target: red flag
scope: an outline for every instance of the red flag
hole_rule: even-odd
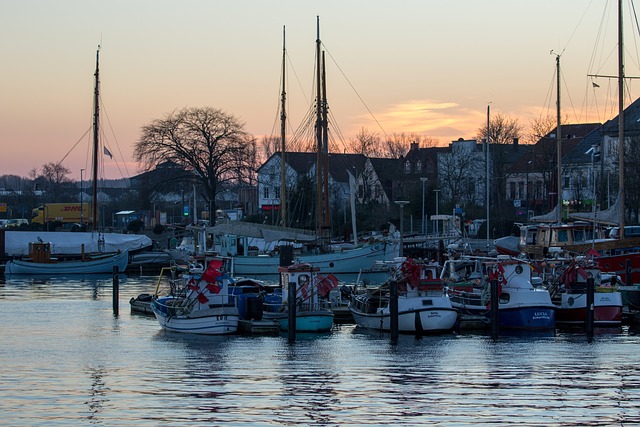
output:
[[[308,289],[308,285],[309,284],[305,283],[300,287],[299,287],[297,291],[297,295],[301,297],[303,301],[305,301],[309,298]]]
[[[200,293],[197,297],[198,301],[202,304],[206,304],[209,300],[204,294]]]
[[[199,289],[199,288],[196,281],[192,276],[187,285],[187,288],[195,292],[200,290]]]
[[[209,283],[212,283],[216,281],[217,277],[221,276],[221,274],[217,268],[216,269],[216,264],[214,259],[209,265],[207,269],[202,276],[202,279]]]
[[[221,288],[221,286],[218,286],[217,283],[207,283],[206,287],[205,287],[208,291],[212,293],[217,294],[220,292]]]
[[[337,278],[331,273],[325,277],[318,277],[319,280],[317,285],[318,293],[320,296],[324,297],[329,294],[330,291],[338,286],[339,283]]]

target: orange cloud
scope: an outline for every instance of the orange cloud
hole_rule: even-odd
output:
[[[482,126],[485,115],[482,111],[471,110],[465,107],[461,107],[459,103],[433,100],[410,100],[403,103],[391,105],[383,111],[372,113],[387,134],[396,133],[415,133],[440,139],[443,144],[459,138],[471,138],[475,137],[477,129]],[[360,123],[358,127],[370,127],[372,123],[376,124],[371,117],[362,115],[353,121]]]

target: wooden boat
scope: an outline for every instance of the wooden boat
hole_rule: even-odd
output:
[[[296,300],[295,304],[296,316],[296,332],[328,332],[333,328],[334,314],[330,307],[330,303],[327,297],[330,291],[337,286],[337,280],[333,279],[328,276],[322,276],[318,274],[319,268],[306,264],[296,264],[286,267],[279,267],[281,288],[276,289],[274,293],[265,295],[263,316],[264,320],[278,320],[281,331],[289,331],[289,288],[295,287]]]
[[[457,320],[458,312],[452,305],[445,288],[445,283],[438,277],[436,264],[420,264],[408,257],[386,283],[377,288],[354,294],[349,308],[357,325],[363,328],[382,331],[390,331],[391,322],[390,297],[390,290],[391,280],[396,280],[398,288],[398,332],[403,333],[426,334],[431,333],[446,332],[453,329]]]
[[[219,273],[220,262],[215,260],[210,262],[205,271],[196,273],[192,271],[183,274],[176,280],[170,280],[167,292],[161,295],[161,276],[152,300],[151,307],[161,327],[167,331],[185,333],[219,335],[236,333],[238,329],[239,313],[235,304],[229,294],[229,277]]]
[[[467,257],[457,260],[450,260],[446,262],[443,270],[442,278],[447,282],[452,305],[463,315],[477,315],[490,318],[491,300],[490,285],[492,280],[497,280],[499,296],[498,300],[499,328],[533,331],[555,329],[555,307],[552,302],[549,291],[541,286],[534,286],[532,282],[532,272],[533,268],[530,263],[503,255],[496,258],[479,258]]]
[[[617,276],[606,275],[615,279],[607,281],[604,278],[600,268],[586,259],[569,261],[552,287],[552,299],[556,305],[556,323],[560,326],[584,326],[587,316],[587,278],[594,278],[594,299],[593,303],[594,317],[594,326],[609,327],[616,327],[622,324],[623,301],[621,293],[616,286]]]
[[[82,255],[80,259],[62,260],[51,256],[51,244],[48,242],[35,242],[30,245],[30,257],[8,261],[5,266],[5,274],[9,275],[16,274],[42,275],[69,274],[97,274],[112,273],[116,266],[120,272],[124,272],[128,264],[128,250],[114,253],[97,253]]]

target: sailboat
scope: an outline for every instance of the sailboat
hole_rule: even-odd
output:
[[[92,221],[93,232],[89,233],[66,232],[44,233],[32,233],[28,235],[24,232],[20,232],[18,239],[37,234],[36,238],[28,242],[29,251],[28,256],[8,261],[5,266],[5,274],[60,274],[111,273],[116,266],[122,272],[127,267],[129,260],[128,248],[137,249],[151,245],[151,240],[145,236],[141,239],[136,236],[135,240],[108,237],[108,240],[123,244],[110,253],[105,252],[105,243],[107,239],[103,233],[98,234],[98,201],[97,192],[99,148],[99,58],[100,47],[97,48],[96,59],[93,122],[93,186]],[[58,255],[54,252],[57,246],[68,248],[71,241],[77,244],[75,251],[78,255],[73,257],[67,252],[64,256]],[[91,250],[91,244],[97,240],[98,253],[88,253],[84,250]],[[47,242],[40,237],[46,234]]]
[[[554,209],[550,213],[532,218],[533,221],[544,222],[544,224],[522,226],[517,251],[532,257],[545,256],[554,251],[564,251],[582,253],[592,250],[600,252],[595,262],[606,271],[626,277],[627,282],[640,282],[640,253],[636,252],[640,244],[640,238],[620,234],[619,238],[610,238],[598,224],[619,225],[619,229],[624,231],[625,196],[624,171],[625,114],[624,101],[624,66],[622,20],[622,1],[618,6],[618,117],[602,127],[610,128],[617,124],[619,155],[619,190],[615,203],[606,210],[596,212],[595,205],[591,213],[574,213],[569,216],[577,222],[566,224],[560,222],[561,199]],[[560,143],[561,137],[560,110],[560,94],[558,89],[558,155],[557,177],[561,176],[561,161]],[[513,239],[503,238],[504,242],[495,243],[505,251],[513,251]],[[636,102],[628,109],[637,111]],[[561,189],[561,180],[558,179],[557,188]],[[557,56],[557,65],[559,77],[559,56]]]
[[[365,275],[368,279],[382,283],[387,277],[387,272],[379,269],[380,261],[391,261],[400,255],[400,244],[396,241],[380,241],[348,249],[330,250],[328,244],[330,225],[329,199],[327,102],[323,52],[321,50],[319,17],[317,23],[316,56],[317,60],[315,113],[316,165],[317,200],[316,207],[316,227],[315,234],[305,230],[294,229],[287,226],[286,187],[286,175],[284,169],[286,165],[286,115],[285,108],[286,104],[285,79],[282,80],[281,112],[281,190],[280,205],[283,227],[255,224],[223,222],[209,229],[220,241],[220,252],[222,256],[231,257],[230,268],[233,275],[252,277],[277,274],[281,258],[275,254],[249,252],[250,238],[260,238],[267,242],[286,242],[288,247],[295,243],[314,246],[314,251],[296,253],[292,262],[309,264],[320,269],[323,274],[346,275]],[[283,46],[283,77],[285,66],[286,48]]]

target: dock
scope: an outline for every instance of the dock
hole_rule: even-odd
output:
[[[276,335],[280,333],[280,329],[279,322],[274,320],[247,320],[241,319],[238,323],[238,332],[242,334],[253,335]]]

